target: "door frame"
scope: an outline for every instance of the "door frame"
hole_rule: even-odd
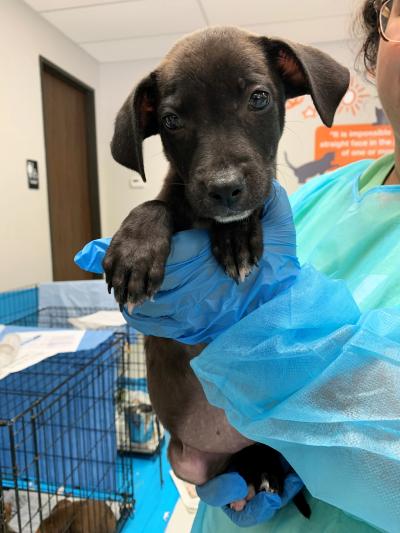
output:
[[[45,119],[43,81],[44,73],[47,72],[83,92],[85,96],[86,130],[86,135],[88,150],[88,171],[91,220],[93,239],[101,236],[100,206],[99,197],[98,170],[95,110],[95,90],[79,80],[75,77],[40,55],[39,60],[41,85],[42,113],[44,134],[46,167],[46,182],[48,203],[49,223],[50,230],[52,257],[52,271],[54,280],[53,242],[52,230],[50,220],[50,203],[51,201],[48,186],[47,174],[48,168],[48,156]],[[98,275],[93,278],[102,277]]]

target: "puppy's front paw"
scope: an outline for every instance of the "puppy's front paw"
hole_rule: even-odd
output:
[[[114,237],[107,251],[103,264],[109,293],[113,287],[115,299],[122,305],[126,303],[132,307],[138,305],[155,294],[160,287],[164,277],[165,266],[170,250],[170,241],[172,233],[172,227],[168,213],[162,203],[154,201],[140,206],[132,211]]]
[[[244,220],[225,224],[221,223],[214,223],[211,231],[212,251],[217,260],[224,269],[226,273],[238,283],[244,280],[258,262],[262,255],[263,251],[263,237],[259,211],[253,213],[250,217]]]

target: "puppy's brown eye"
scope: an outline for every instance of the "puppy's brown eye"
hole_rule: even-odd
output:
[[[249,108],[253,110],[261,110],[267,107],[270,102],[270,94],[266,91],[260,90],[256,90],[258,91],[254,91],[250,97],[249,102]]]
[[[177,115],[173,114],[167,114],[162,117],[162,122],[164,126],[168,129],[172,130],[176,130],[182,128],[183,124],[181,120]]]

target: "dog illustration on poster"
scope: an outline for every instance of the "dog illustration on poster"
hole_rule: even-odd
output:
[[[289,160],[287,152],[284,153],[286,163],[289,167],[294,173],[297,179],[300,184],[304,184],[308,179],[318,175],[323,174],[338,167],[339,165],[333,163],[335,156],[335,152],[327,152],[322,158],[308,162],[302,165],[295,167]]]

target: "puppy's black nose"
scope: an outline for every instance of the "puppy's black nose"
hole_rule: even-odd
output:
[[[225,179],[214,181],[210,181],[207,185],[208,196],[219,204],[228,207],[233,207],[239,200],[244,190],[244,181],[242,177],[236,177],[233,179]]]

